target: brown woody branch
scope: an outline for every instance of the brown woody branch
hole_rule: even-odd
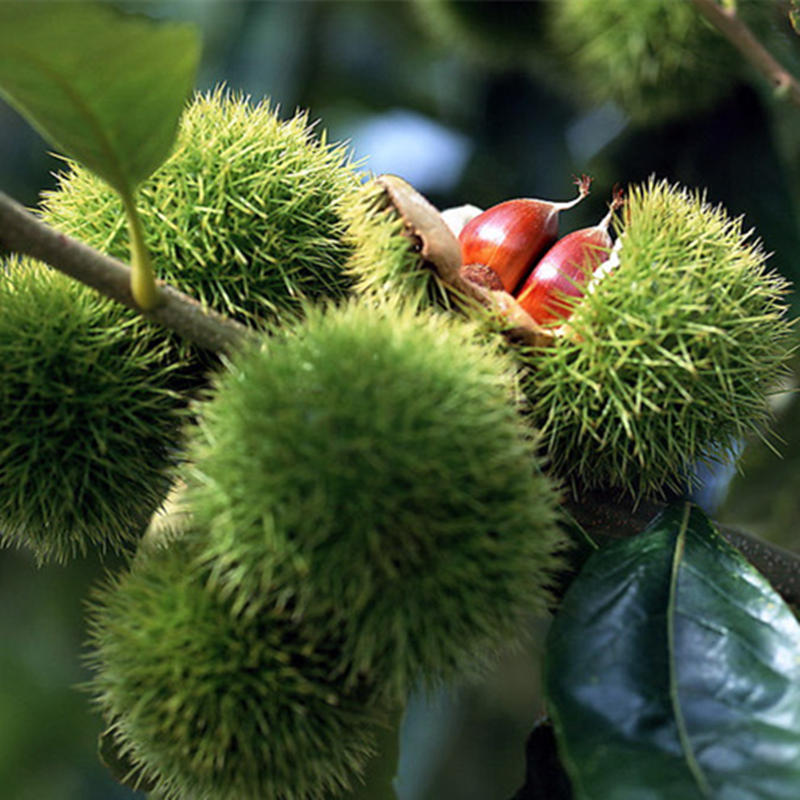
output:
[[[206,350],[230,352],[241,344],[250,333],[246,327],[203,306],[194,299],[163,283],[159,283],[157,289],[159,301],[157,307],[145,313],[134,301],[130,288],[131,269],[125,264],[55,230],[4,193],[0,192],[0,249],[32,257],[47,264],[141,314],[146,318],[176,332]]]
[[[778,92],[785,93],[794,104],[800,107],[800,82],[785,68],[777,60],[764,46],[736,13],[734,9],[723,8],[714,0],[691,0],[697,9],[722,35],[726,37],[753,66],[769,80]]]

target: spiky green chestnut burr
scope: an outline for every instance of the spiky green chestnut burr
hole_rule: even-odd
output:
[[[659,123],[675,117],[690,114],[707,107],[729,90],[741,68],[738,54],[700,15],[690,2],[662,0],[560,0],[548,5],[550,34],[556,47],[563,53],[565,67],[573,71],[582,91],[595,102],[614,101],[638,124]],[[740,13],[745,13],[753,3],[739,2]]]
[[[134,316],[90,289],[36,263],[12,261],[0,273],[0,539],[5,546],[29,546],[39,562],[64,561],[91,548],[117,550],[139,537],[150,515],[165,497],[172,475],[186,404],[172,390],[174,368],[168,364],[165,344],[156,340]]]
[[[380,301],[389,298],[399,298],[416,308],[447,307],[451,306],[451,296],[436,270],[425,259],[422,253],[424,243],[412,220],[402,218],[401,211],[406,197],[412,197],[411,202],[425,204],[427,212],[434,213],[435,209],[406,183],[395,176],[379,176],[343,198],[341,209],[348,226],[346,238],[353,249],[346,270],[353,280],[356,293],[365,298]],[[460,252],[454,254],[460,267]]]
[[[704,195],[653,179],[630,190],[620,229],[619,265],[595,284],[575,308],[566,335],[526,359],[532,369],[526,388],[533,405],[532,421],[539,427],[552,471],[581,487],[612,487],[637,497],[684,489],[693,464],[699,459],[723,459],[731,442],[742,437],[761,432],[769,418],[767,396],[784,373],[793,343],[784,298],[788,284],[765,264],[767,258],[759,243],[720,207],[710,205]]]
[[[237,358],[201,412],[188,497],[200,525],[210,533],[203,553],[215,585],[246,613],[256,613],[265,587],[286,570],[294,574],[296,604],[328,602],[332,617],[346,633],[348,658],[355,675],[366,674],[390,696],[401,697],[419,681],[428,685],[477,672],[503,644],[519,637],[525,615],[545,608],[549,576],[561,539],[555,524],[557,495],[538,467],[533,446],[515,407],[513,362],[474,339],[475,328],[457,317],[431,313],[419,316],[397,304],[384,308],[352,303],[338,309],[310,311],[305,324],[283,331]]]
[[[136,199],[145,239],[157,277],[244,323],[258,324],[299,308],[300,298],[344,297],[351,283],[343,268],[351,249],[343,240],[343,223],[337,208],[341,197],[357,187],[359,178],[344,148],[315,136],[304,112],[282,122],[267,101],[254,105],[244,97],[219,90],[196,96],[182,117],[175,148],[169,159],[139,188]],[[71,162],[57,189],[43,196],[44,219],[60,230],[124,261],[128,256],[128,232],[121,203],[111,189],[85,169]]]
[[[95,591],[90,615],[91,665],[95,673],[89,687],[112,730],[116,747],[149,785],[155,784],[154,796],[171,800],[305,800],[337,796],[358,777],[371,752],[374,735],[382,711],[365,703],[358,688],[344,688],[341,648],[326,613],[299,612],[289,604],[275,602],[275,590],[265,593],[260,614],[248,618],[232,613],[229,605],[208,589],[203,572],[196,567],[191,546],[183,538],[164,548],[153,548],[128,571]]]

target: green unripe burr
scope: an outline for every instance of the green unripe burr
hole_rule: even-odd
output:
[[[706,109],[730,90],[741,71],[741,59],[735,49],[707,23],[690,2],[666,0],[559,0],[548,4],[549,32],[555,47],[563,55],[565,72],[572,72],[580,94],[593,102],[615,101],[636,124],[656,124]],[[765,3],[740,2],[739,12],[747,19],[769,17]]]
[[[356,189],[359,177],[344,148],[315,135],[304,112],[282,122],[267,101],[254,105],[247,98],[220,90],[197,95],[183,114],[173,154],[139,189],[136,198],[145,240],[157,277],[240,322],[258,325],[299,309],[302,298],[313,300],[347,295],[351,283],[343,268],[351,249],[342,239],[344,226],[337,208],[342,196]],[[107,184],[72,162],[56,190],[43,195],[44,218],[54,227],[124,261],[128,257],[128,233],[121,204]]]
[[[328,616],[308,608],[301,614],[290,604],[277,602],[278,586],[265,594],[259,615],[246,617],[232,613],[230,606],[207,586],[203,571],[197,568],[188,538],[148,552],[126,573],[109,581],[94,593],[90,619],[92,681],[88,687],[109,724],[115,747],[159,799],[179,800],[304,800],[340,796],[358,777],[371,753],[376,726],[383,723],[381,708],[365,701],[370,694],[361,686],[345,686],[340,642]]]
[[[305,324],[283,331],[235,359],[229,372],[221,376],[212,399],[204,406],[194,447],[188,497],[199,523],[210,533],[203,553],[214,583],[244,613],[258,613],[263,589],[279,576],[286,587],[294,580],[297,607],[328,602],[333,623],[341,625],[354,675],[365,674],[390,697],[401,697],[417,683],[431,685],[478,671],[502,645],[519,637],[525,615],[546,608],[549,577],[562,541],[555,523],[557,495],[540,471],[529,435],[516,410],[513,361],[475,340],[475,327],[456,317],[415,313],[397,303],[385,308],[350,303],[339,309],[309,311]]]
[[[422,242],[399,212],[392,193],[411,187],[396,176],[380,176],[342,198],[341,212],[348,225],[346,239],[353,249],[346,270],[353,280],[355,292],[369,302],[381,301],[387,298],[399,299],[419,309],[449,307],[453,304],[448,289],[432,266],[426,262],[421,252]],[[435,209],[419,194],[412,190],[415,201],[425,204],[429,211],[435,213]]]
[[[172,478],[185,415],[185,401],[174,392],[175,366],[170,363],[166,343],[122,307],[62,275],[36,263],[11,261],[0,273],[0,537],[5,546],[29,546],[39,562],[62,561],[91,549],[118,550],[138,539],[152,513],[165,496]]]
[[[712,206],[703,195],[653,179],[630,190],[618,231],[620,237],[619,264],[594,284],[574,309],[565,335],[555,339],[551,347],[522,356],[531,371],[525,387],[534,409],[530,419],[539,427],[552,471],[580,487],[616,488],[636,497],[658,495],[668,489],[683,490],[694,462],[724,459],[732,441],[751,435],[763,435],[769,416],[767,397],[785,373],[793,343],[785,300],[788,284],[765,264],[767,256],[758,241],[722,208]]]

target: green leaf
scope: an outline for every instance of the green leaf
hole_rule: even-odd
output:
[[[159,302],[154,277],[134,199],[135,188],[165,160],[173,144],[184,102],[193,86],[201,46],[194,28],[179,24],[156,24],[142,17],[124,16],[104,5],[80,2],[0,3],[0,94],[22,113],[46,139],[107,181],[121,195],[129,227],[133,270],[131,288],[134,297],[142,308],[151,309]]]
[[[192,88],[201,45],[194,28],[181,24],[156,24],[142,17],[125,16],[101,4],[65,2],[0,2],[0,95],[20,111],[55,147],[79,161],[98,174],[124,196],[130,196],[137,185],[161,164],[171,148],[185,99]]]
[[[796,800],[800,795],[800,625],[770,584],[718,535],[702,512],[687,504],[665,512],[640,536],[611,545],[592,556],[566,595],[549,635],[545,688],[563,759],[578,800],[692,800],[699,797],[732,800]]]

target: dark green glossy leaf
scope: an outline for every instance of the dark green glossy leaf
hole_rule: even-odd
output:
[[[611,545],[592,556],[567,593],[549,636],[545,689],[562,756],[578,800],[692,800],[699,797],[726,800],[796,800],[800,795],[800,626],[785,603],[762,577],[716,533],[700,510],[687,504],[668,511],[637,537]]]
[[[140,16],[127,17],[102,4],[66,2],[0,2],[0,94],[22,113],[56,147],[87,166],[127,197],[139,183],[158,167],[170,152],[182,107],[193,86],[199,54],[199,38],[192,27],[180,24],[156,24]]]

